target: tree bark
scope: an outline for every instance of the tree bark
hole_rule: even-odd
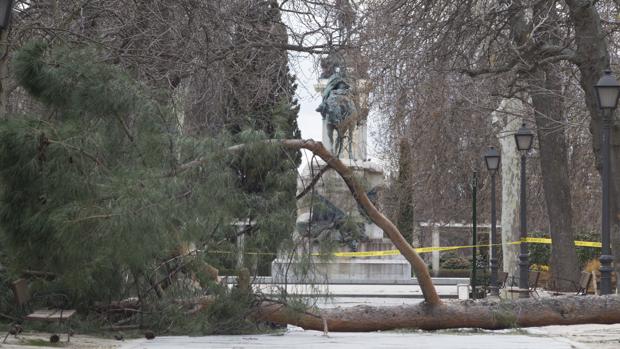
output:
[[[602,75],[604,70],[610,67],[609,54],[606,41],[606,35],[603,31],[600,17],[593,1],[579,0],[567,0],[566,3],[569,7],[570,15],[575,33],[575,40],[577,48],[575,61],[580,71],[580,82],[585,94],[585,100],[587,108],[591,116],[590,123],[594,152],[597,162],[597,168],[600,172],[602,168],[600,149],[603,113],[599,108],[594,86]],[[612,252],[614,256],[616,273],[620,272],[620,195],[620,157],[620,124],[615,122],[612,129],[610,157],[611,161],[610,194],[611,218]]]
[[[9,29],[0,29],[0,119],[7,118],[8,111],[8,107],[10,91],[9,84],[10,80],[9,73],[9,60],[10,56],[9,35]]]
[[[411,146],[405,137],[400,140],[399,146],[398,175],[397,173],[396,188],[397,194],[396,223],[399,229],[409,241],[413,241],[414,237],[414,211],[413,182],[411,176],[412,172],[411,165]]]
[[[554,285],[558,290],[567,291],[573,290],[579,279],[579,269],[576,251],[574,243],[574,234],[572,222],[572,212],[571,189],[569,177],[567,147],[564,129],[565,121],[563,115],[563,110],[561,94],[561,85],[559,73],[554,66],[548,65],[538,70],[534,78],[530,80],[530,94],[534,108],[540,152],[540,161],[542,174],[544,194],[549,222],[552,241],[551,259],[550,264]]]
[[[520,240],[519,227],[520,158],[513,135],[521,125],[521,118],[516,115],[522,115],[524,109],[521,101],[517,99],[504,99],[497,110],[493,114],[493,123],[497,124],[499,129],[498,136],[500,145],[501,159],[501,224],[502,258],[503,270],[511,275],[518,275],[518,265],[519,245],[509,243]]]
[[[326,330],[337,332],[356,332],[415,328],[429,330],[456,328],[469,328],[500,329],[518,327],[583,324],[587,323],[610,324],[620,322],[620,296],[610,295],[608,296],[577,296],[521,299],[512,301],[465,301],[433,305],[426,303],[389,307],[358,306],[349,308],[323,309],[317,314],[306,312],[302,313],[279,303],[261,302],[252,315],[256,320],[296,325],[309,330]]]

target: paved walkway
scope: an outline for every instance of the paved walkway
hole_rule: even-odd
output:
[[[616,349],[620,348],[620,324],[606,325],[587,324],[585,325],[557,326],[550,326],[525,329],[523,330],[529,334],[542,336],[559,339],[569,342],[577,349]]]
[[[120,348],[125,349],[165,349],[180,348],[187,349],[210,348],[267,348],[271,349],[306,348],[334,349],[385,348],[410,348],[467,349],[497,348],[506,349],[540,348],[549,349],[600,348],[599,346],[581,346],[581,344],[559,336],[547,336],[539,333],[533,334],[515,330],[505,331],[477,331],[473,330],[425,332],[418,331],[404,332],[342,333],[330,333],[327,337],[321,332],[294,329],[282,335],[211,336],[207,337],[165,337],[157,338],[153,341],[141,340],[130,341]]]
[[[185,349],[210,348],[228,348],[232,349],[251,348],[287,349],[318,348],[323,349],[334,348],[338,349],[353,348],[413,348],[478,349],[490,348],[497,349],[522,349],[533,348],[556,349],[605,349],[620,348],[620,325],[584,325],[539,327],[535,328],[492,331],[467,329],[426,332],[422,331],[397,331],[362,333],[331,333],[327,336],[317,331],[305,331],[291,326],[286,333],[261,335],[217,336],[195,337],[158,337],[153,340],[140,339],[128,340],[123,342],[79,335],[75,336],[69,344],[63,343],[62,347],[85,349],[164,349],[181,348]],[[38,334],[27,334],[19,340],[10,337],[7,344],[0,344],[1,349],[50,348],[44,346],[50,334]],[[37,346],[29,346],[24,344],[34,344],[32,340],[38,340]]]
[[[612,325],[582,325],[537,327],[533,328],[493,331],[468,329],[427,332],[423,331],[397,331],[362,333],[331,333],[327,336],[317,331],[304,331],[300,328],[292,327],[284,334],[268,335],[190,337],[161,337],[152,341],[142,340],[131,341],[123,345],[121,349],[166,349],[182,347],[186,349],[203,348],[268,348],[272,349],[287,348],[334,348],[338,349],[353,348],[401,348],[474,349],[490,348],[513,349],[535,348],[554,349],[620,349],[620,324]]]
[[[153,341],[139,340],[126,343],[121,349],[165,349],[182,347],[186,349],[203,348],[268,348],[272,349],[287,348],[334,348],[338,349],[353,348],[401,348],[474,349],[490,348],[513,349],[533,348],[556,349],[613,349],[620,348],[620,324],[613,325],[584,325],[539,327],[519,330],[485,331],[468,329],[462,330],[429,332],[415,331],[398,331],[363,333],[330,333],[327,337],[316,331],[304,331],[295,327],[284,334],[274,335],[189,337],[165,337],[157,338]]]

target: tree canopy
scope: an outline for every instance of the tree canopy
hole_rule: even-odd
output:
[[[172,266],[170,260],[178,257],[177,265],[190,258],[220,267],[236,268],[227,253],[235,252],[237,235],[245,235],[245,250],[251,252],[270,252],[291,233],[296,211],[291,209],[290,189],[295,187],[295,162],[283,156],[283,149],[261,142],[268,136],[260,130],[246,129],[236,135],[224,134],[216,138],[187,135],[182,132],[171,107],[161,102],[157,93],[145,87],[117,67],[101,62],[101,53],[89,46],[51,46],[41,42],[32,42],[23,48],[14,59],[16,78],[25,89],[43,105],[41,114],[23,115],[3,121],[0,127],[0,178],[2,185],[0,223],[10,269],[17,274],[29,269],[56,274],[55,283],[71,295],[77,304],[123,298],[138,284],[138,291],[147,294]],[[255,145],[233,153],[225,151],[229,146],[239,142]],[[261,190],[248,190],[247,178],[260,179]],[[272,108],[273,115],[281,115],[286,106],[281,102]],[[200,166],[188,168],[182,165],[198,158],[202,159]],[[237,222],[248,217],[253,221],[241,226]],[[240,167],[251,175],[239,176]]]

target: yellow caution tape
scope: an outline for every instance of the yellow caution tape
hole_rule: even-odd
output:
[[[385,250],[383,251],[375,251],[353,252],[337,252],[333,253],[334,256],[341,257],[359,257],[382,256],[388,256],[399,255],[401,251],[397,250]]]
[[[584,247],[593,247],[600,248],[602,247],[602,243],[600,242],[580,241],[575,241],[575,245],[577,246]]]
[[[385,250],[383,251],[374,251],[352,252],[336,252],[331,255],[338,257],[366,257],[387,256],[400,255],[400,250]],[[451,246],[437,247],[429,247],[415,248],[416,253],[427,253],[435,251],[448,251],[467,248],[491,247],[491,244],[482,244],[478,245]],[[551,244],[551,238],[536,238],[528,237],[520,241],[508,242],[512,245],[519,244],[523,241],[529,243]],[[575,241],[575,246],[586,247],[601,247],[601,242],[581,241]],[[320,254],[315,253],[311,255],[317,256]],[[503,244],[495,244],[495,246],[500,246]]]
[[[351,252],[336,252],[331,255],[337,257],[375,257],[400,255],[400,250],[384,250],[382,251],[373,251]],[[437,247],[427,247],[415,248],[416,253],[427,253],[437,251],[448,251],[469,248],[491,247],[491,244],[482,244],[478,245],[451,246]],[[520,244],[521,242],[545,244],[551,244],[552,240],[549,238],[539,238],[529,237],[518,241],[510,242],[506,244]],[[601,242],[583,241],[574,241],[575,245],[581,247],[590,247],[601,248]],[[263,255],[276,255],[273,253],[247,252],[244,254]],[[208,251],[211,253],[234,253],[230,251]],[[313,253],[312,256],[316,256],[321,255],[318,253]],[[503,244],[495,244],[495,246],[500,246]]]
[[[600,242],[584,241],[574,241],[574,242],[576,246],[585,247],[596,247],[600,248],[602,246]],[[534,243],[551,244],[552,240],[549,238],[533,238],[529,237],[521,240],[530,243]]]
[[[547,238],[534,238],[528,237],[520,240],[521,242],[536,243],[549,244],[551,243],[551,239]]]
[[[211,250],[207,251],[205,251],[211,254],[235,254],[239,252],[231,251]],[[269,255],[273,256],[277,255],[276,253],[264,252],[243,252],[243,254],[248,255]]]

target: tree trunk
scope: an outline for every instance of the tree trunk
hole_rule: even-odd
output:
[[[516,115],[522,115],[524,109],[521,101],[517,99],[503,99],[497,111],[493,112],[493,122],[498,125],[499,130],[498,137],[500,145],[501,161],[501,224],[502,258],[503,270],[511,275],[518,275],[518,265],[519,245],[509,243],[519,240],[519,204],[520,182],[520,158],[513,135],[521,125],[521,119]]]
[[[553,281],[558,290],[567,291],[573,290],[579,279],[579,269],[573,234],[571,190],[569,177],[567,149],[564,128],[565,123],[561,95],[561,84],[559,74],[555,67],[550,64],[537,71],[535,77],[530,80],[530,95],[534,106],[540,152],[540,159],[544,193],[552,240],[551,259],[550,263]]]
[[[8,107],[10,91],[9,84],[10,80],[9,75],[9,59],[10,55],[9,34],[9,29],[0,29],[0,119],[7,118],[8,111]]]
[[[404,235],[407,240],[413,241],[414,235],[414,212],[413,183],[411,176],[412,172],[411,163],[411,146],[406,138],[402,138],[399,144],[398,176],[396,182],[396,193],[398,205],[396,209],[396,223],[399,229]]]
[[[454,328],[473,328],[496,329],[553,325],[566,325],[592,323],[607,324],[620,322],[620,296],[611,295],[607,296],[578,296],[522,299],[511,301],[465,301],[434,305],[424,303],[390,307],[358,306],[344,309],[340,308],[322,310],[317,314],[306,312],[302,313],[279,303],[261,302],[252,315],[256,320],[296,325],[305,329],[340,332],[353,332],[387,330],[410,328],[430,330]]]
[[[597,98],[593,87],[603,74],[604,69],[609,68],[609,55],[606,41],[606,35],[603,31],[600,17],[592,1],[574,0],[567,0],[566,3],[569,8],[575,34],[575,40],[577,48],[575,61],[579,68],[581,75],[580,82],[585,94],[585,102],[591,116],[590,124],[594,153],[597,160],[597,168],[600,172],[602,168],[600,149],[603,113],[598,107]],[[620,272],[620,196],[617,195],[620,191],[620,173],[620,125],[616,121],[612,129],[610,157],[611,161],[610,197],[612,232],[612,252],[614,256],[616,273]]]

